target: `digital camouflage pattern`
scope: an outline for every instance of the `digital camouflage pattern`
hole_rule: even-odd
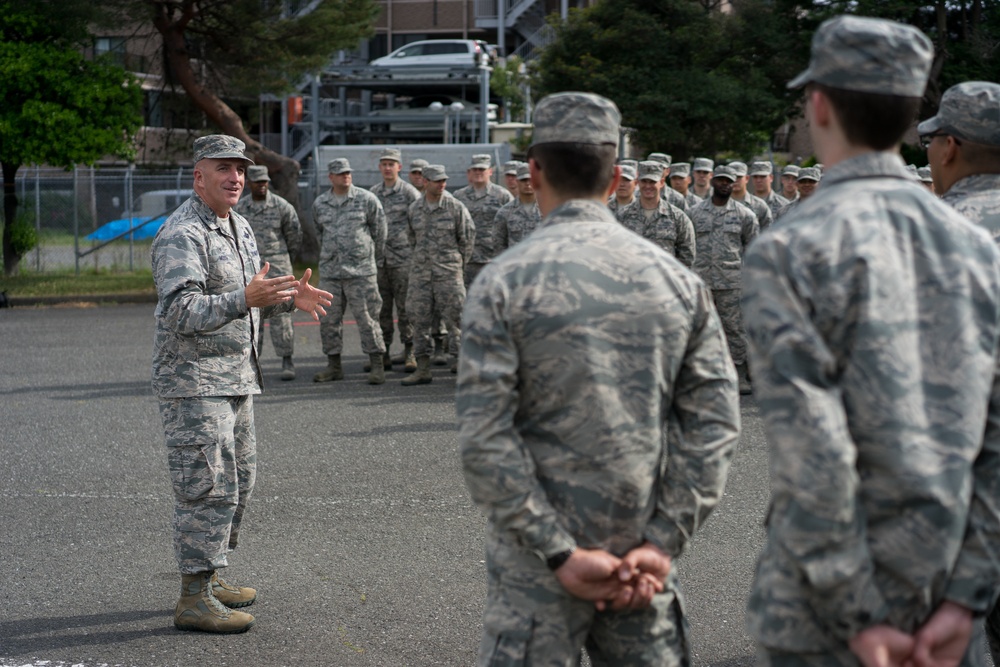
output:
[[[954,183],[948,191],[942,195],[941,199],[967,218],[986,229],[992,236],[996,242],[1000,244],[1000,174],[975,174],[961,179]]]
[[[1000,84],[981,81],[967,81],[953,86],[946,91],[942,97],[937,114],[919,124],[917,130],[920,135],[927,135],[939,132],[947,134],[975,143],[995,146],[1000,145]]]
[[[244,290],[261,266],[253,230],[245,219],[235,212],[230,212],[230,225],[220,225],[213,210],[195,194],[172,214],[157,233],[151,248],[152,272],[158,295],[156,310],[152,378],[153,391],[160,399],[199,396],[228,396],[260,393],[262,385],[255,332],[259,318],[292,311],[295,307],[291,302],[260,310],[247,307]]]
[[[892,21],[849,15],[843,15],[824,21],[813,35],[811,46],[811,58],[808,68],[787,84],[789,88],[798,88],[814,82],[837,88],[867,93],[921,97],[925,89],[933,57],[932,42],[917,28]]]
[[[661,198],[652,216],[647,217],[641,201],[638,197],[629,205],[618,209],[616,216],[622,225],[665,250],[675,257],[688,268],[692,268],[696,254],[694,229],[690,218],[680,209]]]
[[[493,227],[494,235],[494,250],[498,254],[521,241],[537,227],[541,220],[541,214],[536,202],[524,203],[517,198],[500,208],[496,216]]]
[[[378,319],[382,305],[376,278],[377,264],[383,262],[387,230],[385,215],[377,197],[369,191],[351,185],[343,203],[339,203],[331,189],[318,196],[313,203],[313,219],[320,241],[319,275],[321,288],[333,294],[332,304],[321,319],[320,334],[324,354],[330,355],[342,353],[342,332],[345,309],[349,306],[359,327],[362,349],[366,354],[386,351]]]
[[[233,209],[244,216],[253,230],[261,262],[271,262],[267,277],[271,278],[293,274],[292,257],[298,254],[303,236],[299,219],[294,207],[280,196],[268,191],[264,200],[257,203],[249,194],[242,198]],[[291,312],[273,316],[270,323],[270,335],[276,355],[280,357],[292,356],[294,349],[294,334]],[[260,318],[258,330],[258,346],[262,342],[264,318]],[[254,180],[262,180],[267,177],[266,167],[253,167],[249,169],[262,169],[263,178],[258,177]]]
[[[789,200],[772,189],[769,193],[767,197],[761,198],[765,203],[771,212],[771,222],[777,219],[778,216],[782,209],[790,203]],[[758,224],[760,224],[760,216],[758,216]]]
[[[573,199],[552,212],[526,240],[485,268],[473,285],[465,306],[456,399],[463,470],[470,495],[486,516],[490,581],[480,665],[495,653],[499,664],[514,664],[522,653],[576,657],[587,633],[609,664],[626,664],[616,652],[634,648],[629,661],[667,665],[686,664],[681,605],[673,580],[649,609],[633,614],[595,614],[593,604],[570,599],[541,559],[573,547],[599,548],[621,556],[647,539],[676,558],[720,499],[740,427],[736,378],[710,294],[700,279],[669,254],[620,226],[601,202]],[[564,620],[569,617],[591,625],[570,630]]]
[[[237,547],[242,519],[254,486],[256,473],[256,448],[252,395],[160,399],[159,407],[166,436],[168,466],[175,498],[173,521],[173,544],[180,573],[189,574],[227,567],[227,553]]]
[[[767,524],[768,541],[759,557],[748,608],[748,629],[763,647],[786,653],[837,654],[857,631],[882,621],[911,634],[945,598],[981,614],[991,606],[1000,576],[1000,326],[1000,253],[988,236],[908,177],[897,153],[866,153],[830,167],[820,188],[787,219],[756,241],[745,258],[744,310],[750,342],[755,397],[762,413],[771,450],[771,498]]]
[[[484,189],[477,191],[473,186],[469,185],[454,192],[454,197],[464,205],[472,217],[476,229],[474,253],[468,263],[473,264],[486,264],[497,254],[492,241],[493,223],[500,208],[514,199],[510,192],[504,188],[489,181]]]
[[[476,233],[476,228],[468,211],[462,203],[445,190],[438,205],[430,205],[423,196],[410,207],[408,218],[408,237],[413,248],[407,302],[410,318],[414,328],[414,356],[429,356],[433,348],[430,339],[431,328],[438,330],[438,316],[449,333],[450,352],[457,355],[462,305],[466,295],[464,280],[464,265],[472,256]]]
[[[633,204],[638,201],[638,197],[633,194],[631,201],[626,204],[620,204],[614,194],[608,199],[607,205],[611,213],[617,217],[619,210],[625,207]]]
[[[743,199],[737,199],[734,195],[732,199],[749,208],[754,214],[757,219],[759,231],[765,230],[773,221],[773,214],[768,202],[748,191],[744,195]]]
[[[394,305],[398,316],[399,332],[399,341],[405,345],[413,342],[413,326],[406,305],[409,280],[410,266],[408,262],[405,266],[397,267],[380,267],[377,277],[377,287],[382,303],[378,319],[385,347],[387,351],[391,344],[395,328],[393,312]]]
[[[380,202],[372,193],[352,185],[349,190],[343,203],[339,205],[332,189],[320,194],[314,201],[312,208],[313,219],[320,242],[319,274],[328,279],[341,279],[375,275],[377,265],[383,263],[387,232],[386,218]]]
[[[407,235],[407,216],[410,205],[418,199],[420,195],[419,191],[401,178],[397,178],[395,185],[391,188],[381,182],[371,187],[370,191],[379,199],[385,216],[387,228],[384,256],[384,261],[378,266],[401,267],[409,267],[411,251]]]
[[[255,163],[245,155],[246,146],[244,142],[232,136],[219,134],[215,134],[197,138],[193,143],[193,159],[195,163],[203,159],[243,159],[249,166]]]
[[[693,268],[710,289],[740,289],[742,260],[746,249],[759,233],[759,227],[755,216],[749,208],[730,198],[724,206],[716,206],[711,199],[706,199],[688,212],[695,231],[696,245],[696,256]]]
[[[619,140],[621,115],[616,105],[611,101],[593,93],[575,92],[571,91],[549,95],[539,102],[531,116],[535,126],[532,136],[532,145],[550,143],[571,142],[585,144],[618,146]]]

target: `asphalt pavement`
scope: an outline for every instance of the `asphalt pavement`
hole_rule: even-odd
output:
[[[280,363],[267,340],[263,356],[266,391],[255,400],[259,463],[257,485],[226,579],[259,588],[254,627],[244,635],[220,636],[175,631],[171,617],[179,586],[170,538],[171,496],[157,405],[149,384],[153,321],[151,304],[79,307],[0,309],[0,626],[0,667],[157,666],[474,665],[486,588],[483,537],[484,521],[464,490],[457,453],[453,374],[439,367],[430,386],[401,387],[402,372],[388,372],[385,386],[368,386],[356,326],[345,328],[345,381],[315,385],[310,379],[324,364],[318,326],[296,313],[296,381],[279,381]],[[736,667],[753,663],[753,646],[744,628],[744,608],[756,555],[763,542],[762,521],[768,493],[767,452],[756,407],[744,397],[742,436],[723,502],[676,565],[686,594],[694,665]]]

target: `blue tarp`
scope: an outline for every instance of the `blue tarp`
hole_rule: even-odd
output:
[[[148,216],[110,221],[85,237],[88,240],[109,240],[117,237],[132,228],[136,228],[132,238],[136,240],[149,239],[153,238],[161,225],[166,220],[166,216],[162,216],[141,227],[137,227],[151,218]],[[128,235],[121,238],[127,239]]]

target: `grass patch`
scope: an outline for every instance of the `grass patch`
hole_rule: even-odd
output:
[[[5,291],[12,297],[53,297],[116,294],[128,295],[155,294],[155,288],[151,271],[147,269],[134,271],[86,270],[82,269],[78,275],[72,270],[55,272],[37,273],[22,270],[18,276],[12,277],[0,276],[0,290]],[[296,263],[294,267],[294,276],[301,277],[305,268],[313,268],[310,284],[318,286],[319,278],[316,266]]]
[[[0,288],[13,297],[42,297],[111,294],[154,294],[155,290],[151,270],[144,270],[129,272],[94,271],[81,270],[78,276],[73,270],[59,272],[35,273],[22,270],[18,276],[0,278]]]

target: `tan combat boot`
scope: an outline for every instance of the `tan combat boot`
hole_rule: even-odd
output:
[[[313,377],[313,382],[326,382],[340,380],[344,378],[341,362],[341,355],[328,355],[328,366]]]
[[[434,339],[434,350],[430,359],[431,363],[436,366],[443,366],[447,365],[447,354],[445,348],[445,336],[441,336]]]
[[[257,593],[255,589],[247,587],[240,587],[229,584],[219,577],[216,571],[211,576],[212,594],[227,607],[234,609],[248,606],[254,603]]]
[[[430,369],[430,356],[416,356],[417,367],[416,372],[402,380],[401,384],[405,386],[410,386],[420,384],[427,384],[432,382],[433,378]]]
[[[383,354],[376,352],[369,355],[370,357],[370,372],[368,380],[368,384],[383,384],[385,381],[385,375],[383,363]]]
[[[223,605],[213,594],[211,581],[214,572],[208,571],[194,574],[181,574],[181,595],[175,608],[174,624],[178,630],[199,631],[222,634],[233,634],[247,631],[254,624],[254,617],[248,613],[232,610]]]
[[[413,373],[417,368],[417,363],[414,355],[412,342],[405,344],[404,357],[404,371],[407,373]]]

